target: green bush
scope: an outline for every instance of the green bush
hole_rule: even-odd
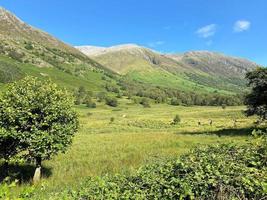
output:
[[[112,107],[117,107],[118,106],[118,102],[116,98],[111,97],[107,97],[105,100],[107,105],[111,106]]]
[[[142,98],[140,102],[141,106],[142,104],[144,108],[150,108],[151,107],[149,103],[149,100],[146,98]]]
[[[112,124],[115,120],[114,116],[113,118],[112,116],[110,119],[110,124]]]
[[[176,98],[172,98],[171,101],[171,105],[178,106],[178,105],[182,105],[182,104],[181,100],[180,100]]]
[[[171,124],[174,125],[176,125],[180,123],[181,121],[181,119],[179,115],[177,114],[174,118]]]
[[[148,165],[139,169],[135,174],[130,176],[124,175],[106,176],[102,178],[92,178],[80,185],[79,191],[73,191],[69,194],[71,199],[144,199],[236,199],[262,199],[266,198],[267,190],[267,160],[266,141],[260,140],[255,143],[247,144],[242,146],[238,146],[231,144],[216,145],[205,147],[196,148],[191,152],[179,158]]]
[[[92,101],[92,99],[88,97],[85,101],[86,107],[91,108],[96,108],[96,103]]]

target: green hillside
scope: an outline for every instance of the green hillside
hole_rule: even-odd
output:
[[[50,35],[25,23],[10,12],[0,7],[0,86],[2,86],[6,83],[17,80],[27,75],[35,76],[44,79],[50,79],[59,85],[71,89],[76,89],[81,86],[83,86],[90,91],[103,91],[107,81],[112,82],[105,74],[110,73],[110,71],[101,65],[86,56],[76,49],[64,43]]]
[[[204,93],[216,91],[220,93],[238,93],[245,88],[245,83],[244,76],[246,72],[256,68],[256,64],[243,59],[226,56],[222,54],[203,51],[191,52],[179,55],[165,55],[143,47],[135,45],[120,45],[115,47],[103,48],[87,46],[76,47],[81,51],[115,72],[124,75],[131,79],[161,87],[174,88],[186,91],[195,91]]]
[[[76,90],[82,86],[85,90],[94,92],[97,94],[103,91],[110,96],[114,96],[119,97],[126,96],[130,99],[139,98],[149,98],[158,103],[164,103],[184,105],[219,105],[223,104],[232,105],[240,104],[241,99],[233,95],[244,89],[245,82],[242,78],[245,71],[254,67],[253,64],[236,71],[238,62],[232,62],[234,67],[228,69],[234,72],[225,73],[225,70],[206,70],[206,65],[211,57],[203,56],[207,61],[200,65],[193,65],[196,61],[190,63],[188,60],[189,55],[184,55],[185,59],[180,60],[179,56],[175,55],[164,55],[149,49],[135,45],[124,45],[108,48],[95,48],[91,51],[92,55],[89,58],[87,52],[80,48],[77,49],[64,43],[50,35],[27,24],[5,9],[0,8],[0,84],[1,88],[6,83],[17,80],[27,75],[35,76],[44,79],[50,79],[59,85],[67,88],[71,90]],[[219,61],[213,63],[214,66],[225,61],[225,59],[220,60],[217,56],[210,56],[214,59]],[[218,67],[227,68],[227,64],[223,64]],[[201,55],[196,59],[202,59]]]
[[[80,86],[84,86],[87,90],[92,91],[100,91],[104,90],[104,86],[106,82],[105,80],[102,80],[102,77],[105,76],[102,72],[96,71],[87,70],[82,76],[75,76],[73,75],[53,67],[45,68],[38,67],[31,64],[27,64],[21,63],[10,58],[4,56],[0,56],[0,81],[2,84],[13,81],[23,77],[27,75],[38,77],[41,79],[50,79],[54,82],[63,87],[70,89],[76,89],[80,87]]]

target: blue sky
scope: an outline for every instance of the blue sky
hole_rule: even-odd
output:
[[[85,45],[108,46],[125,43],[134,43],[152,48],[162,52],[167,52],[172,53],[193,50],[207,50],[221,52],[227,54],[250,59],[260,64],[267,65],[267,0],[165,0],[163,1],[157,0],[52,0],[0,0],[0,5],[11,11],[23,20],[30,24],[43,30],[72,45]]]

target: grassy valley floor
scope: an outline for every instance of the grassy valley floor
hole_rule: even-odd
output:
[[[44,173],[45,177],[40,185],[36,189],[39,197],[46,199],[51,192],[59,192],[68,186],[75,188],[82,180],[89,176],[100,176],[105,174],[124,173],[130,173],[140,166],[161,158],[178,156],[188,151],[195,146],[215,143],[232,142],[239,144],[246,142],[249,138],[255,118],[248,118],[243,115],[244,107],[226,107],[226,110],[219,107],[179,107],[162,104],[152,105],[151,108],[144,108],[140,105],[132,104],[128,99],[121,99],[119,107],[113,108],[99,103],[95,109],[88,108],[81,106],[74,108],[78,111],[80,120],[80,129],[74,139],[73,144],[66,154],[61,154],[48,161],[44,162]],[[32,175],[34,168],[27,166],[22,166],[19,170],[25,170],[23,179],[27,182],[14,189],[14,193],[18,193],[25,188]],[[170,125],[172,120],[177,113],[180,117],[182,122],[178,125]],[[236,127],[234,127],[233,119],[237,120]],[[212,126],[209,125],[209,119],[213,120]],[[197,125],[200,120],[201,126]],[[114,118],[113,122],[109,119]]]

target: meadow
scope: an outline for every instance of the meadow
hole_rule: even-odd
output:
[[[40,197],[46,198],[51,193],[58,192],[68,187],[77,187],[80,182],[89,177],[102,176],[106,174],[112,174],[121,173],[130,174],[139,167],[158,159],[164,158],[177,157],[196,146],[210,144],[232,142],[238,144],[242,144],[249,140],[255,118],[248,118],[244,116],[243,111],[246,107],[227,107],[224,109],[221,107],[192,107],[174,106],[163,104],[154,104],[149,108],[143,108],[143,106],[134,104],[126,99],[121,99],[119,106],[115,108],[99,103],[97,104],[97,108],[88,108],[82,105],[74,107],[79,114],[80,122],[80,128],[74,139],[73,144],[66,154],[61,154],[48,161],[44,161],[44,177],[41,183],[36,186],[36,194]],[[19,177],[23,182],[20,187],[14,188],[15,194],[26,188],[35,167],[25,166],[22,165],[19,169],[23,171]],[[171,125],[172,120],[177,113],[181,117],[181,122],[177,125]],[[212,125],[209,124],[209,120],[213,121]],[[236,120],[236,127],[233,121]]]

